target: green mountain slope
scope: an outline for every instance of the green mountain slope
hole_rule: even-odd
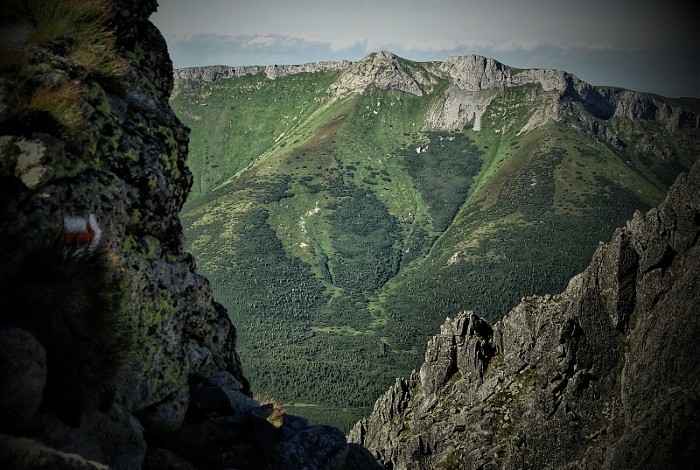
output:
[[[195,187],[181,215],[189,247],[239,330],[238,349],[255,392],[272,395],[298,413],[345,428],[366,411],[397,375],[407,375],[422,362],[425,342],[447,315],[468,307],[491,321],[501,318],[523,295],[561,291],[561,282],[584,268],[597,244],[634,212],[659,203],[672,179],[695,160],[699,145],[697,99],[673,100],[616,89],[596,89],[561,71],[517,70],[478,56],[449,59],[440,63],[416,63],[380,52],[351,65],[270,71],[262,68],[230,71],[230,78],[211,78],[204,69],[178,71],[172,107],[191,131],[189,161]]]

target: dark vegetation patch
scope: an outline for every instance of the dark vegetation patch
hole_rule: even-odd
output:
[[[383,205],[372,195],[358,188],[355,195],[345,197],[340,200],[336,209],[329,217],[332,229],[332,242],[337,255],[327,263],[335,286],[354,292],[371,292],[376,290],[397,273],[401,255],[395,247],[399,240],[399,226]]]
[[[436,230],[444,231],[449,225],[466,198],[475,176],[481,168],[481,154],[470,139],[461,133],[450,133],[428,132],[426,136],[430,143],[426,145],[415,144],[415,148],[410,148],[402,154],[403,162],[408,172],[414,179],[417,187],[426,201]]]

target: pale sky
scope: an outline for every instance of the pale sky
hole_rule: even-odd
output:
[[[296,0],[159,0],[159,10],[151,18],[166,38],[174,66],[297,64],[320,60],[358,60],[372,52],[386,49],[412,61],[441,60],[448,56],[474,53],[491,57],[514,67],[555,68],[565,70],[594,85],[611,85],[670,96],[700,96],[700,23],[694,12],[693,3],[686,0],[592,0],[582,1],[560,0]]]

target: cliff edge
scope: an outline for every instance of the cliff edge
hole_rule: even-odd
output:
[[[303,418],[285,415],[277,406],[254,401],[235,349],[236,332],[225,309],[214,300],[208,280],[197,273],[194,259],[184,249],[179,214],[193,181],[186,163],[189,130],[181,124],[167,103],[173,87],[173,71],[164,39],[148,19],[157,6],[155,0],[68,0],[60,2],[5,2],[2,7],[0,57],[0,375],[0,458],[3,468],[304,468],[374,468],[376,464],[367,451],[347,443],[341,431],[326,426],[312,426]]]
[[[423,365],[407,379],[399,379],[376,403],[372,414],[355,425],[348,438],[367,447],[388,468],[691,468],[700,459],[700,367],[698,363],[700,314],[700,163],[696,163],[688,173],[680,176],[661,205],[645,214],[637,212],[624,228],[617,230],[609,243],[600,245],[587,269],[571,280],[566,290],[560,294],[526,298],[493,327],[470,311],[445,320],[440,332],[429,341]]]

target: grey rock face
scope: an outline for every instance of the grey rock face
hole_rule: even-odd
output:
[[[401,379],[378,400],[372,415],[356,424],[348,438],[369,448],[386,468],[685,468],[700,457],[700,403],[697,392],[700,382],[698,334],[700,330],[700,245],[700,164],[696,163],[687,175],[681,175],[662,204],[644,215],[637,212],[625,228],[616,230],[611,242],[600,245],[586,271],[572,279],[564,293],[526,298],[492,328],[470,311],[447,319],[440,332],[429,342],[423,367],[408,380]]]
[[[61,451],[80,455],[88,460],[102,463],[108,465],[112,469],[128,470],[138,468],[142,465],[146,451],[147,445],[143,436],[143,428],[140,422],[123,407],[115,404],[109,410],[92,413],[84,416],[79,427],[74,427],[67,425],[59,420],[53,415],[45,414],[38,416],[33,423],[36,439]]]
[[[437,103],[429,110],[426,119],[426,124],[431,128],[455,131],[462,129],[471,121],[473,129],[477,131],[481,130],[481,120],[488,107],[499,92],[492,90],[466,91],[454,85],[449,87],[445,93],[444,100]]]
[[[185,459],[166,449],[158,448],[154,449],[149,449],[143,464],[143,470],[196,470],[195,466]]]
[[[438,128],[459,129],[473,120],[475,129],[479,131],[481,117],[499,89],[530,84],[538,84],[543,92],[552,94],[551,99],[556,104],[561,98],[578,103],[595,118],[606,120],[614,116],[635,120],[658,121],[671,130],[682,128],[697,128],[700,123],[700,117],[695,113],[662,102],[648,95],[636,91],[616,89],[599,89],[562,70],[538,69],[516,70],[493,59],[475,55],[449,57],[430,69],[435,74],[452,79],[453,87],[447,90],[444,105],[434,108],[428,118],[428,123]],[[547,110],[543,116],[534,116],[533,120],[560,120],[561,116],[555,110]]]
[[[442,73],[451,77],[456,85],[461,89],[467,91],[477,91],[485,89],[504,87],[510,82],[511,73],[510,68],[499,62],[493,59],[475,55],[468,55],[466,56],[457,56],[449,57],[440,64],[439,69]]]
[[[138,414],[138,419],[144,427],[146,432],[159,433],[173,431],[180,427],[184,420],[185,416],[190,404],[190,388],[187,386],[167,397],[162,401],[142,410]]]
[[[281,413],[272,403],[263,405],[234,389],[240,384],[232,382],[220,374],[214,374],[210,377],[192,377],[190,405],[184,422],[178,429],[149,436],[149,442],[157,446],[158,451],[149,453],[146,458],[147,468],[167,468],[169,464],[186,469],[188,464],[198,468],[256,468],[279,469],[293,468],[324,469],[376,469],[380,466],[368,451],[356,445],[350,445],[341,431],[332,427],[310,425],[306,419]]]
[[[678,129],[697,128],[700,124],[700,117],[694,113],[677,108],[645,94],[629,90],[619,89],[604,89],[600,91],[607,101],[613,104],[615,116],[633,119],[639,119],[647,121],[654,120],[664,123],[670,129]]]
[[[581,103],[586,110],[596,117],[606,119],[613,115],[615,107],[614,102],[602,95],[596,88],[561,70],[537,69],[517,70],[492,59],[476,55],[447,57],[431,69],[438,75],[449,78],[453,85],[446,92],[444,104],[436,106],[432,109],[428,117],[428,125],[457,131],[471,121],[475,130],[481,130],[481,118],[492,100],[505,88],[530,84],[538,84],[542,94],[538,99],[550,103],[545,109],[533,116],[527,127],[531,128],[550,120],[561,120],[557,108],[559,101],[563,98]]]

